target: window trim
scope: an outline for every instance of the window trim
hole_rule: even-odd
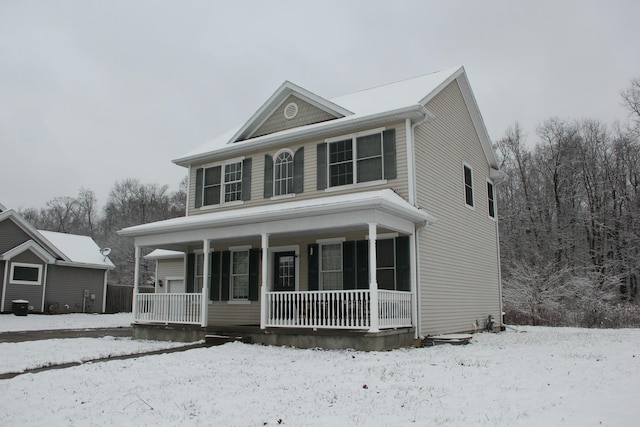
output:
[[[17,284],[38,286],[42,286],[43,272],[43,264],[36,264],[16,262],[11,262],[10,274],[10,278],[9,283],[12,284]],[[38,278],[37,282],[31,281],[14,279],[15,267],[33,268],[38,270]]]
[[[489,179],[487,179],[487,184],[491,185],[492,191],[491,197],[489,197],[489,187],[487,186],[487,194],[488,212],[488,216],[491,220],[496,221],[497,219],[497,211],[496,196],[496,192],[495,183]],[[491,210],[493,210],[493,215],[491,215]]]
[[[386,184],[385,173],[384,135],[384,131],[388,129],[385,127],[380,127],[374,129],[353,133],[325,139],[324,141],[327,145],[326,187],[324,192],[336,191],[336,189],[347,189],[384,184]],[[380,179],[368,181],[357,182],[358,170],[358,161],[363,159],[358,159],[357,140],[359,138],[373,135],[380,134],[380,156],[381,162],[380,175]],[[352,157],[351,161],[352,167],[352,182],[349,184],[337,185],[331,186],[331,172],[330,151],[330,144],[351,139],[351,145]]]
[[[272,199],[287,198],[295,196],[293,189],[294,185],[294,163],[295,153],[291,149],[285,148],[287,149],[282,149],[276,152],[273,158],[273,194]],[[290,155],[291,159],[290,163],[291,167],[291,175],[286,178],[288,182],[287,187],[287,193],[277,194],[278,182],[276,176],[279,156],[286,153]]]
[[[464,192],[464,203],[466,207],[470,209],[475,210],[475,192],[473,182],[473,168],[467,163],[463,161],[462,163],[463,169],[462,179]],[[469,169],[471,181],[470,185],[467,185],[466,178],[465,168]],[[471,204],[467,204],[467,188],[470,188],[471,192]]]
[[[253,247],[250,245],[244,245],[242,246],[233,246],[228,248],[229,252],[230,252],[229,257],[230,264],[229,269],[229,298],[227,302],[229,304],[250,304],[251,302],[249,299],[249,290],[250,282],[249,284],[250,266],[250,251]],[[234,286],[234,278],[241,275],[234,275],[233,270],[233,257],[234,253],[238,253],[241,252],[247,252],[247,271],[246,275],[247,279],[247,298],[234,298],[233,294]]]
[[[241,187],[245,172],[243,163],[246,157],[244,156],[234,158],[225,160],[220,162],[216,162],[202,165],[202,192],[201,196],[202,202],[202,206],[196,209],[204,210],[226,206],[242,205],[245,202],[241,199],[228,202],[225,201],[226,187],[227,183],[225,181],[225,167],[228,165],[240,163],[241,170],[240,183]],[[217,167],[220,166],[220,201],[216,204],[205,204],[205,183],[206,169]],[[242,192],[242,186],[241,188],[241,194]]]

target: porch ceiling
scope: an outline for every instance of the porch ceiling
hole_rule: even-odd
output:
[[[134,237],[137,246],[166,247],[179,248],[180,245],[191,242],[244,239],[267,234],[274,236],[298,235],[321,231],[325,232],[360,229],[366,229],[369,223],[376,223],[381,228],[408,234],[434,220],[432,216],[410,204],[390,189],[332,196],[308,200],[278,203],[270,205],[236,209],[178,218],[126,228],[118,232],[122,235]]]

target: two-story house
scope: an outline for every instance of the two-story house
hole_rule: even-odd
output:
[[[428,335],[501,327],[501,291],[495,185],[502,177],[490,141],[464,69],[458,67],[358,92],[329,100],[286,81],[244,124],[173,161],[189,170],[187,216],[123,229],[120,234],[134,237],[138,267],[142,247],[182,252],[184,268],[174,266],[173,284],[154,294],[134,294],[135,328],[139,336],[161,337],[186,329],[178,325],[193,324],[199,332],[244,327],[243,334],[255,342],[306,347],[381,349],[409,345]]]

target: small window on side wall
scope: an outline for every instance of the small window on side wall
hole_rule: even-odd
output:
[[[489,217],[496,219],[495,218],[495,205],[494,184],[489,181],[487,181],[487,187],[488,207],[488,211]]]
[[[467,206],[472,207],[474,206],[473,187],[472,168],[465,164],[463,166],[464,180],[465,202]]]
[[[11,271],[10,282],[13,284],[18,284],[41,285],[42,281],[42,265],[33,264],[17,263],[11,263]]]

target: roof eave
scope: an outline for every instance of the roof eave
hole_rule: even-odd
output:
[[[354,128],[368,124],[373,124],[379,122],[387,122],[406,118],[419,119],[429,114],[425,107],[421,103],[397,109],[357,118],[348,117],[314,124],[301,127],[293,131],[290,130],[267,135],[229,145],[220,149],[172,160],[174,164],[185,167],[197,162],[203,162],[209,160],[213,157],[224,157],[242,153],[260,148],[267,148],[274,145],[281,144],[331,132],[349,131]]]

